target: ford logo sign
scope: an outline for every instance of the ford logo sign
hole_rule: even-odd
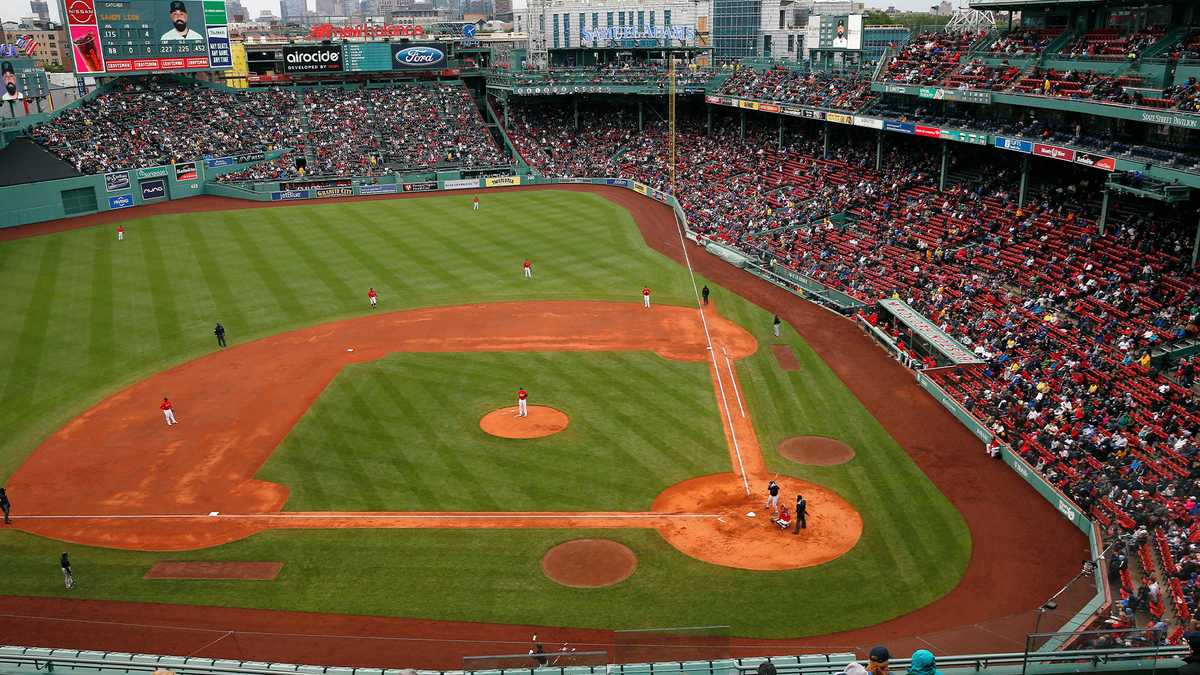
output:
[[[397,63],[402,66],[436,66],[441,64],[445,59],[444,53],[439,49],[431,47],[409,47],[396,52],[395,59]]]

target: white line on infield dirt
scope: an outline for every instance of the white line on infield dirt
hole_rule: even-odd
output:
[[[676,230],[679,238],[684,259],[689,272],[702,324],[710,356],[716,377],[732,440],[746,496],[751,494],[735,427],[722,380],[711,337],[708,327],[694,273],[687,250],[686,240],[683,234],[682,226],[677,217],[673,213],[676,223]]]
[[[731,387],[733,388],[740,412],[743,419],[746,417],[739,390],[732,366],[732,363],[727,350],[726,345],[723,344],[722,347],[730,377],[731,383]]]

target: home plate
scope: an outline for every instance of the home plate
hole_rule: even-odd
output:
[[[217,511],[212,511],[214,512],[210,512],[209,515],[211,517],[215,517],[219,515],[219,512]]]

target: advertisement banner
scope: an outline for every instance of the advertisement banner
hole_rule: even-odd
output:
[[[988,144],[987,135],[975,132],[956,130],[941,129],[941,138],[943,139],[980,145],[984,145]]]
[[[394,70],[432,70],[444,68],[447,62],[446,53],[446,46],[440,43],[414,45],[410,43],[391,45],[392,52],[391,63]]]
[[[853,118],[853,124],[857,126],[875,129],[879,130],[883,129],[883,119],[855,116]]]
[[[122,171],[120,172],[114,172],[105,174],[105,179],[106,191],[111,192],[116,192],[130,188],[131,183],[129,171]]]
[[[647,195],[649,188],[645,185],[637,182],[633,182],[632,187],[634,191],[638,193],[643,195]]]
[[[773,113],[780,113],[780,106],[766,103],[759,104],[759,110],[764,112]]]
[[[297,200],[306,199],[310,196],[307,190],[287,190],[283,191],[276,191],[271,193],[271,199],[274,201],[289,200]]]
[[[245,153],[234,156],[234,163],[250,163],[262,161],[266,160],[266,154],[260,151],[258,152]]]
[[[142,181],[140,184],[142,201],[147,202],[166,199],[167,195],[165,179],[160,178]]]
[[[332,187],[349,187],[353,185],[353,181],[348,178],[333,179],[300,181],[287,181],[280,184],[281,190],[285,191]]]
[[[1077,152],[1074,159],[1076,163],[1111,172],[1115,170],[1115,159],[1110,157],[1087,153]]]
[[[198,176],[197,168],[195,162],[189,162],[185,163],[179,163],[175,165],[175,173],[177,181],[187,181],[196,180]]]
[[[227,26],[210,25],[207,29],[207,33],[209,60],[211,67],[223,69],[232,67],[232,56]],[[224,17],[224,12],[222,8],[220,16]]]
[[[1073,150],[1066,148],[1038,143],[1033,144],[1033,154],[1044,157],[1066,161],[1074,161],[1075,155]]]
[[[848,125],[853,123],[853,116],[845,114],[835,113],[826,113],[825,117],[827,121]]]
[[[132,193],[109,197],[108,201],[110,209],[121,209],[134,206],[134,199]]]
[[[392,194],[397,192],[398,185],[394,184],[380,184],[376,185],[367,185],[361,186],[359,192],[361,195],[384,194]]]
[[[423,192],[434,191],[438,189],[438,185],[437,181],[422,181],[418,182],[403,183],[403,192]]]
[[[616,179],[610,178],[605,180],[606,184],[611,185],[622,187],[629,187],[631,183],[629,180],[623,179]]]
[[[467,189],[471,189],[480,187],[480,183],[479,179],[460,179],[456,180],[448,180],[443,183],[443,187],[448,190]]]
[[[887,131],[911,134],[915,134],[915,124],[899,122],[885,120],[883,128]]]
[[[207,168],[215,168],[219,167],[230,166],[234,164],[234,158],[229,156],[224,157],[210,158],[204,158],[204,163]]]
[[[915,134],[919,136],[930,138],[940,138],[940,128],[921,125],[915,125]]]
[[[348,197],[353,195],[353,189],[349,187],[330,187],[328,188],[319,188],[314,191],[314,197],[319,199],[323,198],[340,197]]]
[[[1003,137],[996,137],[994,143],[997,148],[1029,154],[1033,152],[1033,146],[1032,142],[1028,141]]]
[[[142,168],[137,170],[137,178],[140,179],[146,178],[165,177],[167,174],[167,166],[158,166],[156,167]]]
[[[518,176],[507,176],[505,177],[499,177],[485,178],[485,187],[510,186],[521,185],[521,178]]]
[[[802,109],[802,117],[809,119],[820,120],[826,119],[826,114],[824,111],[807,109]]]
[[[305,73],[338,72],[342,71],[342,56],[341,47],[337,45],[305,45],[303,46],[288,46],[283,48],[284,64],[284,74]]]

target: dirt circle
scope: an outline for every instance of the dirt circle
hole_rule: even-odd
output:
[[[657,528],[668,543],[684,554],[712,564],[741,569],[765,571],[786,570],[817,566],[837,559],[855,547],[863,533],[863,520],[857,510],[830,488],[787,476],[780,476],[781,504],[793,508],[796,494],[805,495],[808,514],[806,526],[796,534],[776,526],[765,502],[766,477],[750,479],[752,494],[748,496],[740,477],[730,472],[694,478],[672,486],[658,496],[653,504],[653,512],[672,515],[669,524]]]
[[[819,436],[798,436],[785,439],[779,444],[779,452],[785,458],[801,464],[821,466],[830,466],[846,463],[855,457],[855,451],[851,447],[837,440]]]
[[[517,416],[519,409],[515,406],[494,410],[481,418],[479,424],[483,431],[494,436],[513,439],[528,439],[545,437],[560,432],[568,426],[569,417],[563,412],[551,407],[531,405],[527,407],[528,416],[523,418]]]
[[[541,566],[547,577],[564,586],[579,588],[598,588],[613,585],[629,577],[637,568],[637,558],[633,551],[621,543],[605,539],[577,539],[560,544],[552,548],[542,557]]]

